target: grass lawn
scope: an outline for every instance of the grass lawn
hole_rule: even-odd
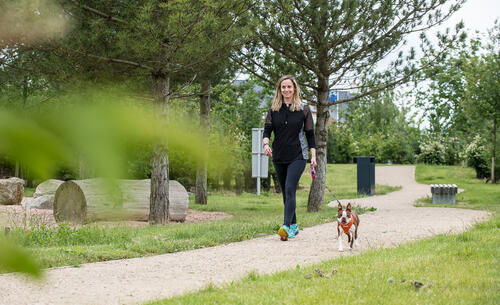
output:
[[[24,196],[27,197],[32,197],[35,191],[35,188],[31,188],[25,187],[24,190]]]
[[[416,179],[419,183],[430,184],[456,184],[460,189],[464,189],[465,191],[456,195],[456,201],[460,204],[440,205],[431,204],[433,198],[422,198],[420,201],[426,206],[450,207],[489,210],[497,213],[500,212],[500,184],[485,184],[483,180],[475,179],[475,171],[471,168],[459,166],[442,166],[418,165],[416,171]]]
[[[329,260],[322,263],[269,275],[250,274],[245,278],[220,288],[210,287],[198,292],[149,304],[357,304],[500,304],[500,214],[496,212],[490,221],[476,225],[473,229],[458,235],[446,234],[388,249],[367,252],[356,256]],[[459,195],[458,200],[466,203],[458,206],[464,208],[482,209],[498,212],[500,201],[500,185],[488,185],[474,178],[473,170],[461,167],[417,165],[417,181],[421,183],[454,183],[466,191]],[[329,278],[318,277],[313,271],[317,268],[329,273],[334,269],[339,272]],[[417,288],[411,283],[417,281],[423,283],[423,288]]]
[[[48,228],[42,224],[29,231],[18,228],[11,229],[9,236],[17,243],[27,248],[43,268],[67,265],[77,266],[84,263],[144,256],[202,248],[249,239],[265,235],[274,234],[282,223],[283,213],[283,206],[281,194],[265,193],[259,197],[248,193],[238,196],[231,193],[215,193],[209,195],[207,206],[195,205],[190,197],[190,208],[207,211],[222,211],[232,215],[230,219],[204,223],[176,223],[165,226],[152,226],[137,228],[120,226],[116,227],[98,227],[90,224],[80,228],[74,228],[61,224],[56,230]],[[327,184],[339,199],[356,197],[356,165],[328,165]],[[306,213],[307,199],[311,178],[307,170],[300,181],[300,188],[297,194],[297,218],[300,227],[306,227],[332,221],[337,211],[325,206],[320,213]],[[377,185],[376,190],[379,195],[399,188]],[[325,203],[333,200],[326,191]]]

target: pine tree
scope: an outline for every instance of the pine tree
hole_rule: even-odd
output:
[[[305,94],[302,98],[317,107],[315,133],[317,149],[317,178],[312,182],[308,203],[308,211],[317,211],[321,209],[324,196],[327,156],[326,148],[329,114],[328,110],[331,105],[342,102],[349,102],[395,86],[409,80],[420,68],[413,63],[414,53],[412,49],[405,59],[402,54],[384,71],[375,72],[374,66],[382,59],[403,43],[405,36],[413,32],[423,31],[443,21],[459,8],[464,0],[422,0],[409,1],[379,0],[352,0],[336,1],[318,0],[306,1],[284,0],[263,1],[254,11],[262,27],[256,34],[259,41],[246,47],[242,55],[237,58],[238,62],[249,71],[264,81],[274,86],[277,79],[283,74],[295,74]],[[329,90],[340,86],[359,91],[356,95],[347,100],[332,102],[328,100]],[[441,41],[442,45],[450,45],[458,36],[443,35]],[[353,85],[354,79],[372,79],[372,81]],[[446,13],[440,12],[446,6]]]
[[[230,31],[241,22],[243,13],[248,11],[248,4],[233,0],[227,1],[206,1],[184,0],[162,1],[157,0],[135,1],[124,1],[113,0],[104,2],[88,0],[70,0],[65,6],[75,23],[71,38],[61,46],[64,51],[80,57],[127,67],[129,74],[134,74],[138,77],[150,77],[157,107],[161,116],[168,120],[168,105],[177,85],[181,82],[193,79],[198,68],[209,62],[227,48],[227,46],[209,38]],[[169,164],[167,143],[158,143],[153,150],[150,212],[149,223],[154,224],[167,222],[169,205],[168,196]]]

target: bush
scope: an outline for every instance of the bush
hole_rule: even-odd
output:
[[[467,165],[468,166],[474,168],[476,172],[476,177],[481,179],[482,178],[489,177],[490,173],[487,154],[486,145],[483,139],[478,135],[476,135],[472,142],[467,146],[462,156]]]
[[[420,148],[421,152],[416,159],[420,162],[428,164],[440,165],[445,164],[445,160],[446,150],[444,145],[437,141],[432,141],[425,143],[421,144]]]
[[[352,163],[355,152],[357,150],[351,133],[347,126],[339,123],[336,123],[329,126],[328,136],[327,141],[327,163]]]

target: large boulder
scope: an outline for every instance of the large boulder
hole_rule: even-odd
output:
[[[0,205],[20,205],[24,195],[24,180],[14,177],[7,179],[0,179]]]
[[[53,209],[54,199],[55,195],[53,194],[51,195],[44,195],[34,198],[28,200],[25,204],[25,208],[47,209]]]
[[[51,179],[41,183],[37,186],[34,194],[33,195],[34,198],[47,195],[55,195],[57,188],[65,181],[53,179]]]

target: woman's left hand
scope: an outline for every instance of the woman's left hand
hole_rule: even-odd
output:
[[[316,158],[317,157],[313,156],[311,158],[311,165],[314,167],[318,166],[317,165]]]

